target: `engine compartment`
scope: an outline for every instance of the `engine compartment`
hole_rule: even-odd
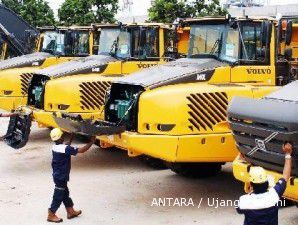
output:
[[[36,74],[34,74],[29,85],[28,92],[28,105],[39,109],[43,109],[44,107],[44,97],[45,87],[46,83],[50,78],[47,76]]]
[[[141,94],[144,90],[144,88],[140,86],[125,84],[114,83],[111,88],[108,92],[106,96],[105,113],[105,120],[111,122],[115,123],[119,125],[125,125],[127,130],[132,131],[137,131],[138,117],[138,101]]]

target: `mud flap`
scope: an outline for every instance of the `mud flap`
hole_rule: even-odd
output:
[[[117,124],[100,120],[98,120],[94,121],[89,119],[85,120],[79,115],[71,114],[66,114],[62,113],[61,116],[53,115],[55,121],[60,128],[67,131],[74,133],[76,133],[89,136],[93,136],[108,135],[119,134],[125,131],[126,127],[121,125],[117,125]]]
[[[15,117],[11,117],[9,123],[7,132],[5,136],[4,135],[4,140],[8,146],[9,146],[15,149],[19,149],[25,146],[28,141],[31,130],[31,126],[32,122],[31,114],[22,114],[20,115]]]

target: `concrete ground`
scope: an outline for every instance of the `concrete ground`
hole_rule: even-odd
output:
[[[235,200],[243,193],[241,184],[234,180],[231,171],[231,164],[225,166],[222,173],[215,177],[204,179],[190,179],[181,177],[168,170],[156,170],[149,168],[137,159],[128,157],[124,151],[118,150],[111,151],[101,150],[95,146],[88,152],[73,158],[71,177],[69,187],[76,207],[83,210],[82,216],[71,221],[67,220],[62,206],[57,213],[64,218],[64,224],[104,225],[117,224],[141,225],[161,224],[182,225],[195,224],[218,224],[222,225],[237,224],[243,224],[243,217],[237,214],[234,208],[230,206],[216,208],[213,204],[213,200]],[[49,130],[33,127],[30,140],[27,146],[20,150],[14,150],[0,142],[0,224],[10,225],[14,224],[31,225],[38,225],[47,224],[46,219],[47,209],[50,203],[53,192],[53,185],[51,177],[51,145],[49,137]],[[298,224],[298,216],[296,207],[281,208],[280,215],[280,225]],[[166,205],[171,204],[171,206],[155,206],[159,198],[185,198],[188,205],[180,206],[171,199],[166,199]],[[0,136],[5,133],[7,126],[7,120],[0,118]],[[201,201],[201,208],[197,207]]]

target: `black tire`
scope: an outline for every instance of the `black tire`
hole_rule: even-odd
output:
[[[154,169],[161,170],[168,169],[167,165],[166,165],[165,161],[164,161],[160,159],[155,158],[148,156],[143,155],[143,156],[140,157],[140,160],[146,164],[148,166]]]
[[[177,174],[181,176],[195,178],[204,178],[214,176],[218,174],[221,170],[222,164],[220,163],[170,163],[169,166],[170,169]]]

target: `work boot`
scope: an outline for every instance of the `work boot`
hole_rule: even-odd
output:
[[[51,212],[51,210],[48,210],[48,214],[47,221],[49,222],[58,223],[63,222],[63,219],[58,217],[57,217],[55,213]]]
[[[77,217],[83,212],[80,210],[76,211],[76,209],[75,211],[73,207],[68,207],[66,208],[67,214],[67,218],[70,219]]]

